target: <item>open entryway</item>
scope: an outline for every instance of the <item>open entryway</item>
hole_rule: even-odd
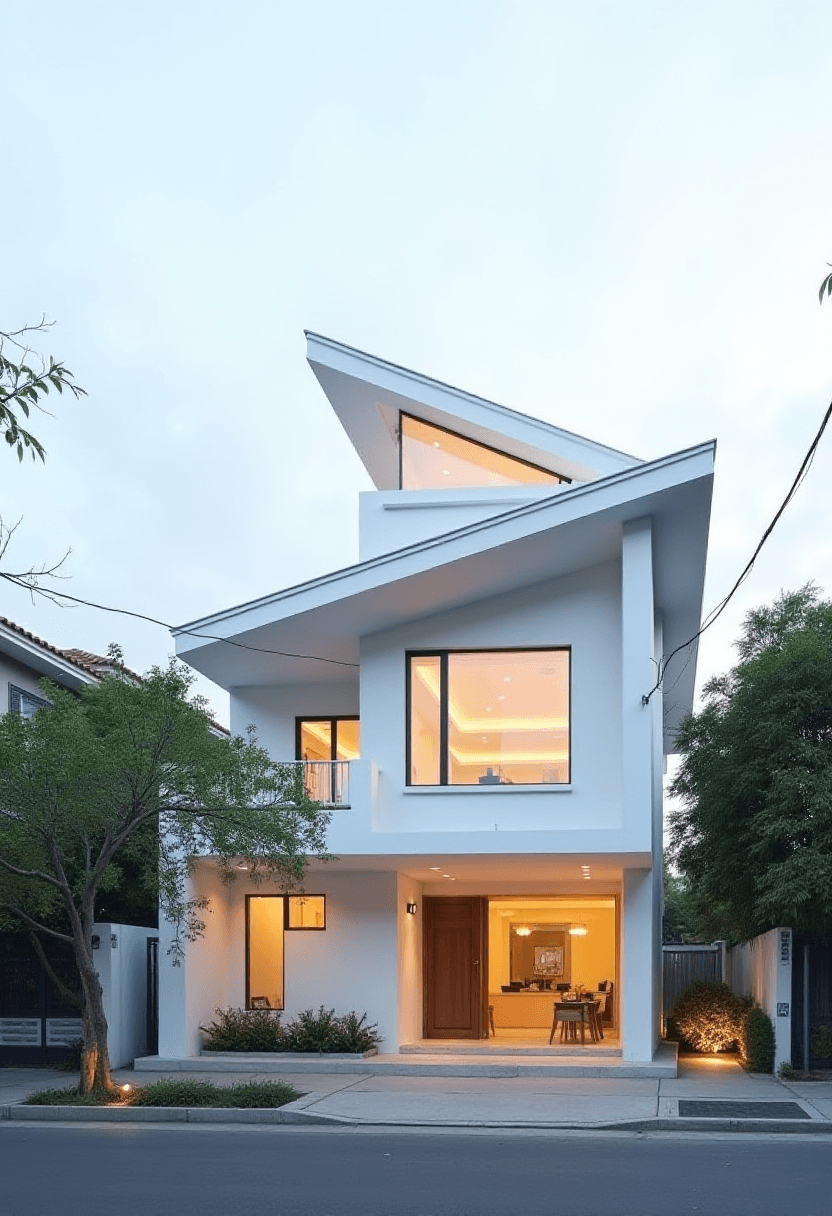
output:
[[[490,1050],[549,1046],[557,1002],[580,1000],[591,1004],[597,1030],[586,1045],[619,1048],[618,981],[618,902],[616,896],[527,896],[512,897],[501,896],[427,897],[424,908],[424,1039],[429,1040],[487,1040]],[[576,1037],[560,1034],[560,1026],[551,1046],[571,1047]]]
[[[594,1041],[617,1047],[618,1033],[618,913],[616,896],[499,897],[489,900],[488,1029],[496,1044],[549,1042],[557,1002],[580,998],[592,1006],[593,1018],[597,1018],[598,1032]],[[560,1026],[553,1042],[554,1047],[562,1041]]]

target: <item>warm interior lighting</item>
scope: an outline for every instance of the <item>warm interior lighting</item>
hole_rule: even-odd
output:
[[[247,897],[248,927],[248,1008],[283,1009],[284,896],[265,895]]]
[[[406,910],[408,914],[415,915],[417,912],[417,904],[414,902],[408,902],[406,905]]]
[[[531,933],[531,928],[524,926],[520,926],[515,929],[516,935],[522,937],[528,937]]]
[[[570,926],[569,931],[570,935],[575,936],[586,936],[588,933],[587,925],[584,923],[577,923]]]
[[[565,480],[555,473],[403,413],[401,417],[401,488],[405,490],[431,489],[451,487],[481,487],[510,485],[556,485]]]

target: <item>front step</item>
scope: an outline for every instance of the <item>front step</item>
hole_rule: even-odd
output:
[[[136,1072],[170,1074],[195,1073],[244,1073],[262,1075],[316,1075],[474,1077],[506,1078],[521,1077],[586,1077],[614,1079],[653,1078],[675,1078],[677,1074],[676,1044],[661,1043],[652,1062],[630,1062],[618,1058],[592,1059],[591,1054],[567,1056],[541,1052],[535,1056],[475,1055],[442,1053],[431,1056],[420,1053],[375,1055],[364,1059],[334,1059],[325,1055],[295,1055],[290,1061],[283,1055],[279,1060],[268,1054],[228,1053],[221,1058],[214,1053],[183,1059],[140,1057],[133,1063]]]
[[[565,1058],[569,1060],[602,1058],[607,1059],[622,1059],[621,1048],[588,1043],[583,1046],[577,1043],[563,1044],[535,1044],[515,1045],[499,1043],[492,1040],[481,1041],[424,1040],[417,1042],[400,1045],[399,1054],[436,1056],[447,1055],[489,1058],[498,1057],[532,1057],[553,1062]]]

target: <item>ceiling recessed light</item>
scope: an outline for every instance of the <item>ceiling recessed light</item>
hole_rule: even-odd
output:
[[[449,476],[450,474],[449,470],[447,469],[443,469],[442,471],[444,476]]]
[[[428,868],[431,869],[429,870],[436,872],[441,872],[441,867],[437,866],[433,866]]]
[[[509,675],[505,675],[502,679],[504,683],[508,683],[512,682],[512,677]]]
[[[439,441],[434,441],[433,445],[435,449],[440,449],[441,445]]]
[[[492,707],[489,705],[485,707],[485,711],[487,712],[491,712],[492,711]]]

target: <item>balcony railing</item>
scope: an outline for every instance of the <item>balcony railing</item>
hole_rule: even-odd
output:
[[[345,808],[350,806],[349,791],[349,774],[350,762],[343,760],[333,761],[300,761],[296,763],[302,768],[305,793],[309,798],[327,807]]]

